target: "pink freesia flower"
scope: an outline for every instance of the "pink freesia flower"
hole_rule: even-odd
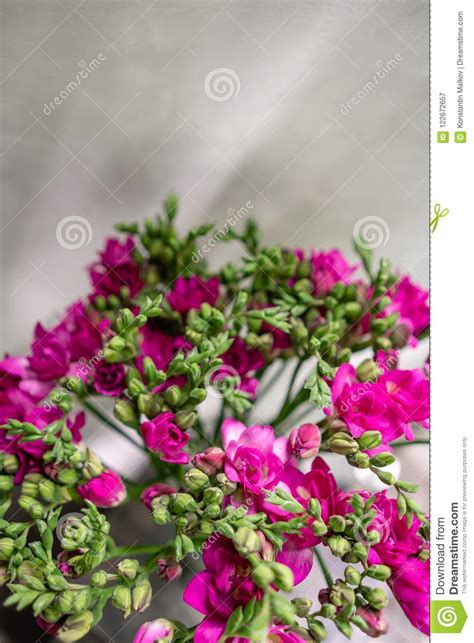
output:
[[[140,270],[133,254],[135,247],[135,243],[132,237],[129,237],[123,242],[116,238],[109,238],[106,242],[105,248],[100,254],[100,260],[95,263],[90,267],[89,271],[91,282],[94,288],[93,298],[99,295],[106,297],[112,294],[118,296],[122,287],[129,288],[131,296],[135,296],[140,291],[143,286],[140,276]]]
[[[77,489],[79,494],[84,500],[88,500],[97,506],[105,508],[110,507],[114,507],[120,504],[126,498],[126,490],[122,480],[118,474],[111,470],[105,469],[101,474],[81,485]]]
[[[41,382],[36,379],[28,367],[28,358],[16,356],[6,356],[0,363],[0,424],[6,423],[10,419],[15,419],[23,421],[27,411],[32,408],[49,393],[52,384]]]
[[[110,364],[102,360],[96,365],[94,373],[94,380],[93,384],[96,391],[104,396],[117,397],[122,393],[126,385],[125,380],[126,370],[124,364]]]
[[[369,607],[358,607],[356,611],[357,615],[363,618],[368,628],[365,633],[372,638],[376,638],[387,633],[389,626],[382,611],[373,609]]]
[[[318,426],[307,422],[291,432],[289,439],[292,452],[297,458],[311,458],[317,454],[321,441],[321,434]]]
[[[289,443],[286,437],[276,438],[272,426],[252,426],[248,428],[242,423],[232,418],[227,418],[222,425],[222,439],[226,457],[224,470],[229,479],[242,485],[245,492],[252,495],[261,496],[265,488],[270,488],[275,485],[290,457]]]
[[[66,375],[69,367],[70,355],[62,341],[51,331],[47,331],[38,323],[35,329],[35,339],[31,348],[31,355],[29,358],[29,366],[36,376],[41,381],[48,381],[57,379]]]
[[[168,643],[172,641],[175,628],[171,622],[165,619],[159,619],[142,624],[138,630],[133,640],[133,643]]]
[[[255,397],[259,383],[257,379],[253,377],[258,370],[264,366],[265,361],[262,353],[257,349],[250,349],[241,337],[235,337],[233,342],[229,349],[221,356],[224,363],[222,369],[223,375],[236,374],[240,377],[239,389],[250,394],[253,399]],[[220,375],[220,371],[216,371],[216,377]]]
[[[385,311],[387,314],[395,311],[400,313],[400,323],[407,323],[412,333],[415,337],[428,327],[430,320],[430,315],[428,302],[429,292],[413,283],[408,276],[404,276],[401,280],[397,282],[390,293],[392,297],[392,303]]]
[[[170,412],[161,413],[161,414],[149,421],[142,423],[141,428],[143,437],[146,445],[150,450],[160,454],[162,460],[166,462],[185,464],[189,462],[189,455],[182,451],[189,441],[190,435],[186,432],[182,431],[174,422],[174,414]]]
[[[360,437],[366,430],[376,430],[381,432],[385,445],[404,434],[408,440],[414,439],[410,422],[417,422],[425,426],[429,415],[429,385],[422,370],[404,371],[396,369],[386,372],[376,381],[358,382],[354,367],[349,364],[344,364],[339,367],[331,387],[334,410],[346,423],[353,436]]]
[[[177,492],[177,489],[173,486],[158,482],[151,485],[144,489],[140,497],[141,502],[150,510],[152,506],[152,500],[156,497],[164,495],[170,495]]]
[[[219,280],[216,276],[207,281],[196,275],[190,277],[178,277],[174,283],[172,290],[167,297],[169,303],[174,310],[184,315],[192,309],[196,309],[200,308],[201,304],[206,302],[213,306],[216,302],[219,294]]]
[[[203,452],[195,455],[192,459],[193,464],[208,475],[214,475],[223,468],[225,459],[225,452],[221,449],[217,447],[209,447]]]
[[[336,283],[341,282],[345,284],[349,284],[353,282],[352,275],[358,269],[358,265],[351,266],[339,250],[333,249],[326,252],[320,252],[312,251],[310,259],[312,270],[311,278],[314,285],[314,294],[319,295],[325,294],[331,290]]]
[[[168,335],[161,330],[147,323],[141,330],[141,354],[137,361],[137,366],[140,370],[144,355],[150,357],[153,361],[157,369],[166,371],[171,360],[180,349],[186,351],[189,345],[184,337],[180,336],[172,336]]]
[[[100,318],[97,311],[91,312],[87,310],[82,302],[78,301],[69,307],[61,322],[50,331],[66,346],[70,354],[72,362],[90,359],[99,352],[102,346],[102,335],[107,329],[109,325],[109,321]]]

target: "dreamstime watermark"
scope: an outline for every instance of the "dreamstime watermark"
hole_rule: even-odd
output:
[[[233,393],[240,387],[241,379],[236,369],[229,365],[223,364],[208,371],[204,379],[204,383],[211,397],[221,399],[227,397]]]
[[[73,80],[69,81],[69,82],[50,103],[44,103],[42,112],[47,116],[51,115],[54,110],[70,97],[69,96],[77,90],[81,85],[105,60],[105,56],[103,52],[99,52],[96,57],[88,62],[82,59],[79,63],[80,69]]]
[[[349,114],[353,107],[363,101],[391,71],[396,68],[399,63],[403,60],[403,56],[397,51],[392,58],[391,58],[385,63],[381,60],[376,63],[377,70],[373,75],[371,79],[367,81],[347,103],[341,105],[340,111],[341,115],[345,116]]]
[[[241,89],[241,83],[240,78],[236,72],[229,68],[217,68],[210,71],[206,76],[204,82],[204,89],[207,96],[212,100],[218,102],[223,102],[232,98],[236,98],[239,94]]]
[[[372,250],[381,246],[386,246],[390,238],[390,230],[387,222],[383,218],[373,215],[360,218],[355,225],[353,231],[353,237],[357,245],[362,248],[368,250]]]
[[[93,233],[92,227],[90,223],[86,218],[79,215],[74,215],[63,218],[56,227],[56,238],[59,244],[64,248],[70,250],[75,250],[85,246],[89,245],[92,239]]]
[[[228,217],[225,222],[223,227],[218,229],[212,237],[196,251],[193,252],[192,259],[193,263],[197,263],[214,248],[218,245],[219,242],[225,239],[231,228],[232,228],[244,217],[248,214],[249,210],[253,209],[254,205],[251,201],[247,201],[244,206],[240,207],[237,211],[231,207],[227,211]]]
[[[385,542],[389,538],[391,531],[390,523],[384,516],[379,513],[374,517],[370,512],[359,516],[350,515],[354,522],[353,525],[353,531],[355,540],[365,546],[369,546],[374,543],[373,537],[369,536],[372,531],[376,531],[378,534],[378,539],[377,544]]]

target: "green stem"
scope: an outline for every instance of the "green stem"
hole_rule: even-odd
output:
[[[316,558],[320,567],[328,587],[332,587],[333,583],[333,579],[329,570],[322,556],[316,546],[313,550]]]
[[[92,414],[104,423],[121,435],[130,442],[137,448],[146,451],[144,447],[132,439],[130,435],[110,418],[102,409],[90,401],[86,399],[81,399],[80,402],[83,407]]]
[[[422,439],[415,439],[417,440],[395,442],[390,445],[393,447],[400,447],[418,444],[423,444],[428,445],[430,444],[430,440]]]
[[[118,558],[124,555],[128,557],[141,554],[146,554],[150,553],[152,554],[159,555],[163,549],[163,546],[151,545],[141,545],[129,547],[126,546],[113,548],[108,554],[105,560],[108,560],[112,558]]]
[[[286,418],[290,416],[297,407],[306,400],[308,396],[308,392],[306,389],[302,388],[299,392],[293,399],[293,400],[282,409],[277,417],[270,423],[274,428],[281,424]]]
[[[293,387],[299,372],[306,358],[299,358],[295,365],[289,384],[288,383],[287,393],[280,410],[279,414],[281,414],[290,401]]]

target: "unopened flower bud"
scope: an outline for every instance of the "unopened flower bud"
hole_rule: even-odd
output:
[[[132,595],[132,607],[134,611],[138,612],[142,612],[147,609],[151,602],[152,596],[152,590],[151,585],[148,580],[144,580],[137,584],[133,590]]]
[[[289,592],[292,591],[294,584],[294,576],[292,570],[287,566],[280,563],[276,562],[271,564],[271,568],[274,574],[275,578],[275,582],[278,587],[285,592]]]
[[[367,559],[368,553],[367,549],[362,543],[358,542],[354,544],[353,548],[353,552],[357,558],[357,559],[361,561],[365,561]]]
[[[132,559],[124,559],[118,563],[117,567],[117,571],[120,576],[125,579],[130,580],[134,580],[137,575],[139,567],[139,561]]]
[[[354,604],[355,600],[355,593],[353,589],[348,586],[337,581],[332,588],[330,592],[330,599],[331,603],[339,607],[346,605],[350,605]]]
[[[70,612],[72,608],[75,604],[75,592],[69,590],[65,590],[57,594],[54,605],[60,613],[64,614]]]
[[[188,429],[194,426],[196,422],[197,418],[197,412],[190,410],[181,410],[176,413],[175,418],[176,424],[182,429]]]
[[[221,489],[217,487],[210,487],[204,490],[203,499],[205,504],[221,505],[223,501],[224,495]]]
[[[358,366],[356,370],[357,377],[361,382],[376,381],[381,372],[381,371],[378,365],[374,360],[370,359],[364,359]]]
[[[252,573],[252,578],[255,584],[262,588],[266,588],[275,581],[275,576],[272,569],[270,565],[263,561],[258,565],[256,566]]]
[[[317,454],[321,441],[321,434],[318,426],[307,422],[291,432],[289,439],[293,454],[298,458],[311,458]]]
[[[108,580],[107,573],[103,570],[99,570],[99,571],[92,574],[91,579],[91,585],[97,587],[101,587],[105,586]]]
[[[153,508],[151,515],[152,520],[159,525],[163,525],[168,524],[171,520],[171,515],[167,508],[163,506],[158,505]]]
[[[329,518],[329,527],[333,532],[340,533],[344,532],[346,525],[346,521],[344,517],[339,515],[334,515]]]
[[[356,453],[359,449],[359,445],[348,433],[338,432],[331,436],[328,442],[329,447],[332,452],[339,454],[348,456]]]
[[[366,570],[366,575],[374,579],[381,581],[386,581],[391,575],[391,571],[390,567],[383,565],[373,565]]]
[[[163,396],[166,402],[169,406],[174,407],[179,404],[181,397],[181,392],[179,387],[175,385],[172,385],[164,392]]]
[[[311,527],[314,534],[319,537],[324,535],[327,533],[328,529],[325,523],[321,520],[316,520],[312,523]]]
[[[50,480],[43,478],[39,483],[38,487],[40,496],[47,502],[52,502],[55,496],[55,484]]]
[[[186,472],[184,479],[184,486],[192,492],[199,492],[207,486],[209,482],[209,478],[207,474],[197,468],[193,468]]]
[[[0,493],[5,494],[9,493],[13,488],[13,480],[12,476],[8,475],[0,475]]]
[[[327,638],[327,632],[325,627],[322,621],[314,619],[310,619],[308,622],[308,628],[315,641],[321,641]]]
[[[5,537],[0,539],[0,560],[8,561],[11,557],[15,548],[15,541],[10,538]]]
[[[113,590],[112,600],[112,604],[118,609],[124,612],[124,619],[131,613],[132,601],[132,596],[131,592],[129,588],[123,585],[119,585]]]
[[[338,608],[334,605],[330,603],[323,603],[320,611],[322,616],[326,618],[331,619],[337,614],[337,610]]]
[[[381,444],[382,440],[382,434],[378,431],[365,431],[358,439],[359,448],[364,451],[373,449],[377,447]]]
[[[181,575],[183,570],[181,565],[173,559],[169,558],[161,558],[157,560],[158,576],[163,579],[167,581],[171,581],[177,578]]]
[[[378,588],[370,588],[370,590],[365,593],[365,597],[369,603],[371,607],[377,610],[381,610],[386,607],[388,603],[388,599],[385,593],[382,589]]]
[[[237,483],[232,481],[223,473],[219,473],[216,477],[217,482],[225,495],[230,495],[236,491],[237,487]]]
[[[360,584],[361,576],[359,572],[353,567],[351,566],[347,566],[344,571],[345,579],[347,583],[354,586],[358,586]]]
[[[375,638],[387,633],[388,629],[388,623],[385,618],[383,612],[366,607],[358,607],[355,614],[364,620],[366,626],[363,630],[367,636]]]
[[[302,597],[298,597],[291,600],[295,608],[296,615],[301,618],[306,617],[310,611],[313,603],[311,599]]]
[[[4,586],[8,581],[9,583],[10,576],[8,572],[8,566],[2,565],[0,565],[0,587]]]
[[[260,551],[262,546],[261,540],[260,539],[255,531],[248,527],[239,527],[234,536],[233,541],[236,548],[243,557],[247,557],[249,555]]]
[[[197,508],[197,504],[193,497],[189,494],[185,493],[176,493],[171,496],[170,511],[174,514],[178,515],[189,511],[193,511]]]
[[[138,419],[136,409],[134,403],[128,400],[122,399],[116,399],[114,407],[114,415],[122,422],[127,425],[133,425],[137,423]]]
[[[322,512],[320,501],[316,498],[310,498],[309,502],[308,503],[308,510],[310,514],[314,517],[319,519],[321,516],[321,510]]]
[[[19,461],[17,457],[13,454],[3,453],[0,462],[0,470],[10,475],[14,474],[18,471],[19,465]]]
[[[363,452],[359,451],[352,455],[347,457],[347,461],[348,461],[350,465],[360,469],[365,469],[369,468],[370,464],[370,460],[369,455]]]
[[[221,449],[217,447],[208,447],[205,451],[194,456],[192,459],[193,464],[199,469],[209,475],[214,475],[223,468],[225,457],[225,452]]]
[[[42,505],[31,497],[22,495],[18,500],[18,505],[28,513],[34,519],[42,519],[44,511]]]
[[[90,630],[93,624],[93,614],[88,610],[83,610],[71,615],[67,617],[66,621],[62,624],[55,636],[60,640],[67,643],[77,641],[84,637]]]
[[[273,591],[270,595],[272,613],[276,616],[279,621],[286,625],[293,625],[295,622],[295,618],[296,614],[294,605],[282,594]]]
[[[168,620],[160,618],[154,621],[144,623],[138,630],[134,638],[133,643],[171,643],[174,637],[175,625]]]
[[[328,544],[334,556],[342,558],[345,555],[351,551],[351,546],[349,542],[343,537],[339,535],[333,535],[328,540]]]

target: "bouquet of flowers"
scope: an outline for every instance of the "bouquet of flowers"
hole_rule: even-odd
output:
[[[183,238],[174,227],[178,201],[174,194],[165,201],[163,215],[140,224],[118,225],[119,237],[110,238],[89,271],[92,292],[72,305],[52,329],[37,324],[28,356],[6,356],[0,363],[0,583],[10,590],[4,605],[33,611],[40,629],[62,641],[79,641],[100,619],[108,603],[127,616],[145,611],[153,601],[150,576],[157,575],[171,583],[191,558],[203,558],[202,570],[192,576],[182,599],[203,617],[196,627],[162,617],[140,625],[134,643],[256,641],[290,643],[325,640],[330,621],[348,638],[354,627],[374,638],[389,628],[383,613],[391,592],[414,627],[428,635],[429,543],[427,516],[414,498],[418,486],[391,473],[398,445],[414,440],[414,426],[427,428],[429,413],[428,367],[402,371],[398,366],[399,350],[416,344],[429,324],[428,295],[407,277],[393,272],[385,259],[376,265],[367,244],[355,241],[361,263],[351,266],[338,250],[321,252],[262,246],[255,222],[247,222],[240,234],[231,228],[219,234],[219,242],[234,241],[241,244],[244,259],[212,273],[199,250],[199,238],[209,234],[213,226],[195,227]],[[140,446],[148,463],[146,483],[131,483],[113,470],[113,453],[106,465],[83,441],[81,432],[90,414]],[[157,541],[117,546],[105,511],[129,500],[140,501],[156,528]],[[327,464],[328,458],[342,458],[348,468],[366,469],[385,486],[378,493],[340,487]],[[325,581],[308,596],[298,594],[298,586],[308,575],[314,563],[321,565]],[[271,420],[261,421],[254,404],[271,389]],[[280,400],[275,392],[279,375],[292,368],[292,378]],[[219,398],[220,409],[211,423],[207,411],[210,397]],[[355,367],[350,363],[352,355],[363,350],[372,352]],[[340,578],[333,578],[325,561],[337,559]],[[172,525],[172,538],[163,544],[163,525]],[[103,398],[112,398],[114,410],[106,411]]]

